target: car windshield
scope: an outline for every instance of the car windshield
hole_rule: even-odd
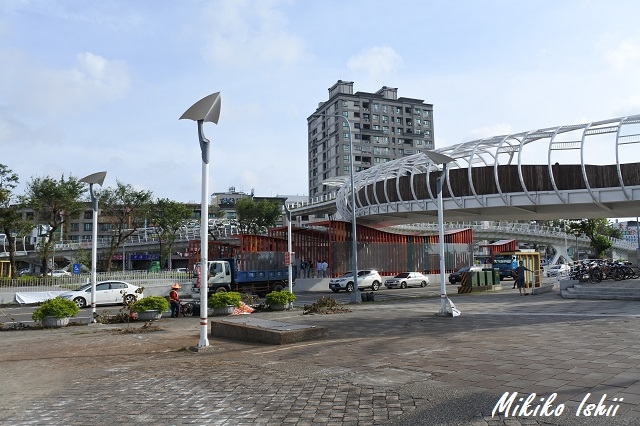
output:
[[[460,273],[464,272],[468,272],[470,269],[470,267],[466,266],[461,268],[457,271]]]
[[[353,272],[348,272],[344,274],[343,273],[342,277],[346,277],[354,275],[353,274]]]
[[[396,274],[395,278],[405,278],[409,277],[409,273],[401,273],[397,275]]]
[[[87,283],[83,285],[82,285],[73,291],[84,291],[90,288],[91,287],[91,283]]]

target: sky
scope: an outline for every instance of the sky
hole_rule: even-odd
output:
[[[201,195],[201,162],[196,123],[178,118],[196,101],[214,92],[221,92],[221,114],[218,124],[205,123],[205,136],[211,141],[210,192],[223,192],[231,188],[260,196],[307,195],[307,118],[328,96],[328,89],[338,80],[354,81],[354,91],[374,92],[386,85],[398,89],[398,96],[422,99],[434,106],[433,127],[436,148],[481,138],[567,124],[584,123],[640,113],[640,25],[640,1],[485,0],[481,1],[379,0],[163,0],[1,0],[0,5],[0,161],[20,176],[19,193],[33,177],[83,176],[107,170],[106,187],[120,182],[153,192],[154,197],[199,203]]]

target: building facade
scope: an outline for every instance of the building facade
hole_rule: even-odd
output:
[[[350,135],[352,136],[354,173],[364,170],[375,165],[434,148],[433,117],[433,105],[427,104],[424,100],[397,96],[397,89],[384,86],[375,93],[361,92],[353,93],[353,83],[340,80],[329,89],[329,100],[319,103],[318,107],[308,118],[308,184],[310,200],[321,199],[330,195],[336,190],[335,185],[350,177],[349,147]]]

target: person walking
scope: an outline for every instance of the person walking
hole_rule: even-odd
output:
[[[171,318],[175,318],[179,317],[180,311],[180,300],[178,295],[177,290],[182,287],[176,282],[171,288],[169,296],[170,305],[171,313]]]
[[[306,274],[307,264],[306,260],[303,259],[300,264],[301,278],[306,278]]]
[[[519,291],[519,295],[527,295],[530,294],[526,292],[525,281],[525,271],[533,272],[525,267],[522,260],[521,262],[520,260],[519,265],[516,269],[516,285]]]

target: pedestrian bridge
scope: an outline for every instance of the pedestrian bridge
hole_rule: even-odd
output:
[[[355,213],[360,224],[380,228],[396,225],[437,221],[437,177],[444,175],[443,193],[444,221],[541,220],[616,217],[636,217],[640,208],[640,125],[640,114],[595,122],[546,128],[476,140],[435,150],[454,159],[443,174],[441,165],[434,164],[423,152],[385,163],[355,174]],[[334,214],[337,219],[350,220],[354,208],[351,204],[351,181],[345,178],[329,199],[292,209],[293,216],[323,213]]]

